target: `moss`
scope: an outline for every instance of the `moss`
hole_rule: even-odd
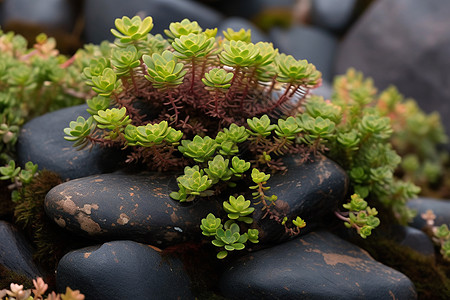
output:
[[[19,284],[24,285],[24,289],[32,288],[33,287],[32,280],[25,275],[18,273],[15,272],[6,267],[1,264],[0,265],[0,290],[5,288],[9,289],[11,283],[15,283]]]
[[[20,197],[14,212],[16,219],[16,223],[22,227],[34,243],[36,250],[34,254],[34,260],[38,263],[45,269],[51,273],[54,271],[60,258],[70,250],[83,247],[87,245],[88,241],[83,241],[81,238],[69,236],[67,232],[58,226],[51,220],[47,216],[44,209],[44,203],[45,197],[49,190],[62,182],[58,175],[50,171],[44,170],[29,184],[20,190]]]
[[[8,184],[10,184],[10,182],[4,181],[0,181],[0,219],[3,220],[10,221],[11,218],[13,214],[15,205],[14,204],[11,200],[11,192],[8,188]]]
[[[390,267],[399,271],[409,277],[416,287],[419,299],[450,299],[450,279],[448,276],[450,273],[450,267],[441,261],[437,253],[438,259],[423,255],[414,250],[409,247],[401,245],[390,239],[377,236],[360,242],[359,245],[367,251],[376,260]]]

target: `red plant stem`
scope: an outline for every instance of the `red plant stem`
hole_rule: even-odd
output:
[[[76,54],[73,55],[73,56],[59,66],[62,68],[66,68],[70,66],[74,62],[76,58]]]
[[[216,90],[215,96],[214,99],[215,107],[215,111],[217,115],[218,117],[219,115],[218,108],[218,104],[219,92],[220,94],[219,90]]]
[[[253,78],[256,72],[256,68],[253,68],[253,69],[249,77],[248,76],[248,81],[245,86],[242,97],[240,103],[240,108],[242,111],[243,107],[244,101],[247,96],[249,88],[250,85],[253,80]]]
[[[268,91],[269,94],[272,93],[273,90],[277,81],[276,82],[276,77],[278,76],[274,76],[272,79],[272,81]]]
[[[285,90],[285,91],[275,104],[268,108],[262,111],[262,113],[265,113],[273,111],[275,109],[281,105],[289,99],[289,92],[292,86],[292,83],[289,83],[288,87]]]
[[[171,91],[169,88],[168,93],[169,100],[174,110],[175,114],[175,119],[173,123],[177,123],[178,119],[178,117],[179,113],[176,105],[174,101],[174,99],[172,95],[172,89]]]
[[[195,58],[192,58],[191,63],[192,65],[191,69],[192,67],[191,82],[190,89],[190,93],[193,93],[194,89],[195,72]]]
[[[231,94],[234,84],[237,80],[238,75],[239,75],[240,68],[241,67],[237,66],[234,71],[233,73],[233,77],[226,95],[226,98],[231,98]]]
[[[130,70],[130,77],[136,93],[136,95],[139,95],[139,89],[138,89],[134,74],[134,72],[131,68]]]
[[[347,218],[342,215],[337,211],[334,211],[335,216],[341,220],[347,222],[351,221],[348,219],[350,218]]]

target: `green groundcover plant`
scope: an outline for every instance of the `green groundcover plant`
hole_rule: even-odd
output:
[[[0,163],[4,164],[15,158],[15,146],[20,128],[25,122],[44,113],[65,107],[83,103],[89,91],[86,87],[80,73],[92,54],[93,47],[81,50],[71,58],[59,54],[54,39],[43,34],[37,35],[35,44],[29,48],[25,38],[12,32],[4,32],[0,30]]]
[[[179,189],[170,193],[172,198],[181,202],[192,202],[199,198],[226,193],[229,186],[246,186],[240,194],[233,194],[222,204],[228,218],[223,220],[211,214],[205,216],[200,225],[204,235],[212,238],[212,244],[220,248],[218,258],[225,258],[230,251],[245,249],[245,243],[258,243],[258,231],[251,228],[254,205],[261,202],[266,216],[275,218],[277,196],[270,194],[268,183],[272,173],[286,170],[281,157],[294,154],[304,161],[325,154],[339,163],[349,174],[353,196],[336,215],[365,239],[379,224],[377,208],[367,205],[374,198],[386,208],[392,210],[401,222],[409,220],[413,214],[404,204],[420,191],[413,183],[395,178],[394,173],[401,160],[389,142],[393,132],[391,119],[382,113],[373,102],[372,91],[361,88],[352,94],[349,101],[326,101],[320,97],[310,95],[309,91],[321,84],[321,73],[310,63],[279,52],[271,43],[252,43],[250,31],[229,29],[217,37],[217,29],[202,29],[196,21],[184,20],[171,24],[165,32],[166,38],[149,33],[153,26],[152,18],[124,17],[115,21],[115,28],[111,30],[116,39],[107,56],[92,60],[83,73],[87,83],[98,94],[87,101],[91,118],[79,117],[65,129],[66,138],[80,148],[95,145],[120,147],[128,151],[127,163],[139,162],[156,171],[185,170],[177,179]],[[280,226],[285,226],[287,232],[295,236],[306,223],[301,217],[292,219],[278,218]]]

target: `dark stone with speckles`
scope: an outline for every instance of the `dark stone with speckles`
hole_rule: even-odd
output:
[[[115,241],[94,247],[89,247],[73,251],[67,254],[60,260],[57,270],[57,288],[60,292],[64,292],[67,286],[79,290],[86,296],[85,300],[109,299],[107,300],[121,299],[194,299],[189,289],[190,283],[189,279],[184,271],[183,266],[179,260],[166,258],[162,259],[159,253],[147,245],[142,244],[131,241]]]
[[[47,214],[60,226],[79,234],[103,240],[128,239],[160,246],[168,246],[202,237],[200,227],[201,221],[209,212],[216,214],[223,202],[202,198],[192,203],[184,204],[171,199],[169,194],[177,189],[175,175],[156,173],[144,175],[132,175],[112,173],[81,178],[63,183],[53,188],[46,196],[45,207]]]
[[[327,226],[328,222],[335,219],[333,213],[343,201],[347,192],[348,178],[345,171],[338,165],[330,159],[320,156],[308,161],[301,163],[293,157],[284,160],[288,170],[286,174],[277,174],[271,177],[267,184],[271,188],[268,192],[278,197],[275,208],[270,208],[281,220],[285,215],[290,220],[295,219],[296,215],[306,220],[307,226],[301,230],[301,235],[317,228]],[[268,216],[264,217],[265,211],[261,209],[262,204],[258,204],[252,217],[257,221],[257,227],[259,231],[261,243],[276,243],[289,239],[290,235],[286,233],[285,228]]]
[[[38,267],[34,264],[32,256],[33,254],[31,245],[19,231],[12,225],[4,221],[0,221],[0,264],[13,272],[24,275],[31,279],[35,278],[42,275]]]
[[[426,222],[421,216],[421,214],[426,213],[427,210],[432,210],[436,217],[435,221],[435,226],[439,226],[445,224],[450,224],[450,201],[448,200],[427,198],[419,198],[411,200],[407,202],[408,207],[413,209],[417,211],[417,214],[410,225],[411,226],[418,229],[424,229],[426,226]]]
[[[258,251],[234,261],[227,269],[220,280],[221,291],[227,299],[367,299],[416,299],[417,297],[414,285],[405,275],[374,260],[366,252],[354,245],[349,243],[326,231],[318,231],[288,242],[266,249]]]
[[[123,161],[122,154],[117,150],[101,148],[96,146],[91,150],[88,148],[78,151],[73,147],[73,143],[64,139],[64,128],[69,127],[70,121],[76,120],[78,116],[82,116],[86,118],[90,116],[86,111],[88,105],[79,105],[52,112],[36,118],[26,123],[21,130],[18,142],[17,149],[18,160],[21,166],[30,161],[39,165],[39,169],[47,169],[56,172],[64,179],[71,179],[83,177],[95,174],[111,172],[115,170],[119,166],[119,162]]]
[[[171,199],[169,194],[177,189],[176,176],[169,174],[153,173],[145,175],[133,175],[113,173],[93,176],[77,179],[63,183],[52,189],[46,196],[45,207],[48,215],[61,226],[78,234],[101,239],[128,239],[160,246],[168,246],[201,238],[200,222],[210,212],[217,216],[223,215],[222,203],[225,196],[211,197],[212,199],[200,198],[192,203],[180,203]],[[323,157],[317,157],[312,161],[308,161],[300,165],[294,158],[286,159],[288,172],[284,174],[275,174],[269,179],[270,193],[278,196],[277,206],[271,208],[273,215],[282,219],[285,215],[290,219],[300,216],[306,220],[308,226],[300,232],[306,233],[320,226],[326,226],[328,220],[334,220],[332,213],[344,199],[348,181],[345,172],[334,162]],[[264,215],[265,211],[261,210],[263,204],[258,204],[253,215],[260,234],[260,245],[275,243],[291,238],[282,225],[274,219]]]

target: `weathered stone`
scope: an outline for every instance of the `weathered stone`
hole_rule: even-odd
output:
[[[221,291],[227,299],[368,299],[413,299],[417,297],[413,283],[405,275],[374,260],[363,250],[354,245],[349,243],[326,231],[318,231],[288,242],[250,254],[235,261],[226,270],[220,280]]]
[[[344,30],[350,23],[352,19],[355,7],[357,0],[315,0],[311,2],[311,13],[310,17],[313,24],[322,28],[336,32],[340,32]]]
[[[301,164],[292,157],[285,160],[288,170],[286,174],[275,174],[269,180],[267,185],[270,186],[269,193],[278,196],[275,208],[270,208],[280,220],[285,216],[290,220],[295,219],[297,215],[306,221],[307,226],[301,230],[302,235],[319,227],[327,226],[330,220],[334,220],[333,213],[344,200],[347,190],[348,178],[344,170],[334,162],[322,156],[313,158],[314,161],[308,161]],[[256,205],[256,207],[253,217],[257,224],[260,236],[261,243],[275,243],[287,240],[291,237],[285,230],[284,226],[272,219],[268,215],[264,217],[266,211],[261,209],[263,204]]]
[[[57,288],[60,292],[64,292],[67,286],[79,290],[86,296],[86,300],[106,299],[110,300],[119,299],[194,299],[189,289],[190,281],[183,269],[183,266],[179,260],[168,258],[162,258],[160,254],[149,246],[130,241],[115,241],[94,247],[89,247],[73,251],[67,254],[60,260],[57,270]]]
[[[382,90],[391,85],[395,85],[404,96],[414,98],[422,109],[429,113],[436,110],[443,116],[448,116],[450,112],[450,106],[447,99],[450,99],[450,78],[448,74],[450,63],[448,56],[450,49],[450,17],[450,2],[437,0],[424,1],[418,0],[380,0],[375,2],[351,29],[339,47],[336,59],[336,66],[335,71],[339,74],[345,73],[349,67],[353,67],[374,79],[375,86]],[[450,133],[450,118],[442,118],[446,131]]]
[[[133,0],[129,0],[125,2],[121,0],[87,0],[84,5],[85,27],[85,34],[87,42],[98,43],[104,40],[114,40],[114,37],[109,30],[114,27],[114,20],[123,16],[133,17],[134,15],[149,16],[153,18],[154,27],[151,32],[153,34],[163,34],[163,30],[168,28],[171,22],[179,22],[185,18],[198,22],[204,29],[217,27],[220,22],[223,18],[222,14],[199,3],[189,0],[153,0],[149,1]]]
[[[32,256],[32,246],[18,230],[12,225],[4,221],[0,221],[0,264],[16,273],[26,275],[30,280],[42,275],[40,271],[33,261]]]
[[[78,234],[103,240],[108,239],[128,239],[147,243],[163,247],[201,238],[201,231],[199,227],[202,218],[206,217],[209,212],[216,214],[222,203],[218,201],[203,199],[187,204],[180,203],[170,198],[169,194],[173,191],[177,190],[176,177],[170,174],[154,173],[146,175],[106,174],[81,178],[66,182],[53,188],[46,196],[45,207],[47,214],[59,225]]]
[[[231,17],[226,19],[221,23],[220,24],[218,28],[218,35],[223,36],[222,32],[227,30],[229,28],[234,29],[232,30],[238,31],[242,28],[246,30],[250,29],[251,30],[252,42],[255,43],[263,41],[261,42],[268,42],[269,38],[258,28],[255,25],[248,21],[242,18],[236,17]]]
[[[87,105],[80,105],[63,109],[43,115],[32,120],[25,124],[21,130],[19,137],[17,148],[17,152],[19,164],[23,166],[28,161],[38,164],[40,169],[47,169],[58,173],[64,180],[113,171],[119,166],[119,162],[123,161],[122,155],[117,150],[107,149],[103,149],[94,145],[92,150],[86,148],[80,151],[73,147],[73,143],[68,141],[64,140],[64,128],[69,127],[70,121],[76,120],[78,116],[89,117],[89,115],[86,111]]]
[[[419,198],[408,201],[407,206],[417,211],[417,214],[410,225],[418,229],[423,229],[426,225],[426,221],[420,215],[430,210],[436,215],[436,219],[434,220],[436,227],[445,224],[450,225],[450,201],[446,200],[442,200],[429,198]]]
[[[322,78],[326,81],[330,82],[332,80],[332,76],[335,54],[337,47],[337,39],[330,33],[320,28],[316,27],[301,25],[296,25],[286,30],[274,27],[270,32],[270,38],[273,42],[275,46],[279,48],[281,52],[292,55],[297,59],[306,59],[311,63],[315,65],[318,70],[322,72]]]

